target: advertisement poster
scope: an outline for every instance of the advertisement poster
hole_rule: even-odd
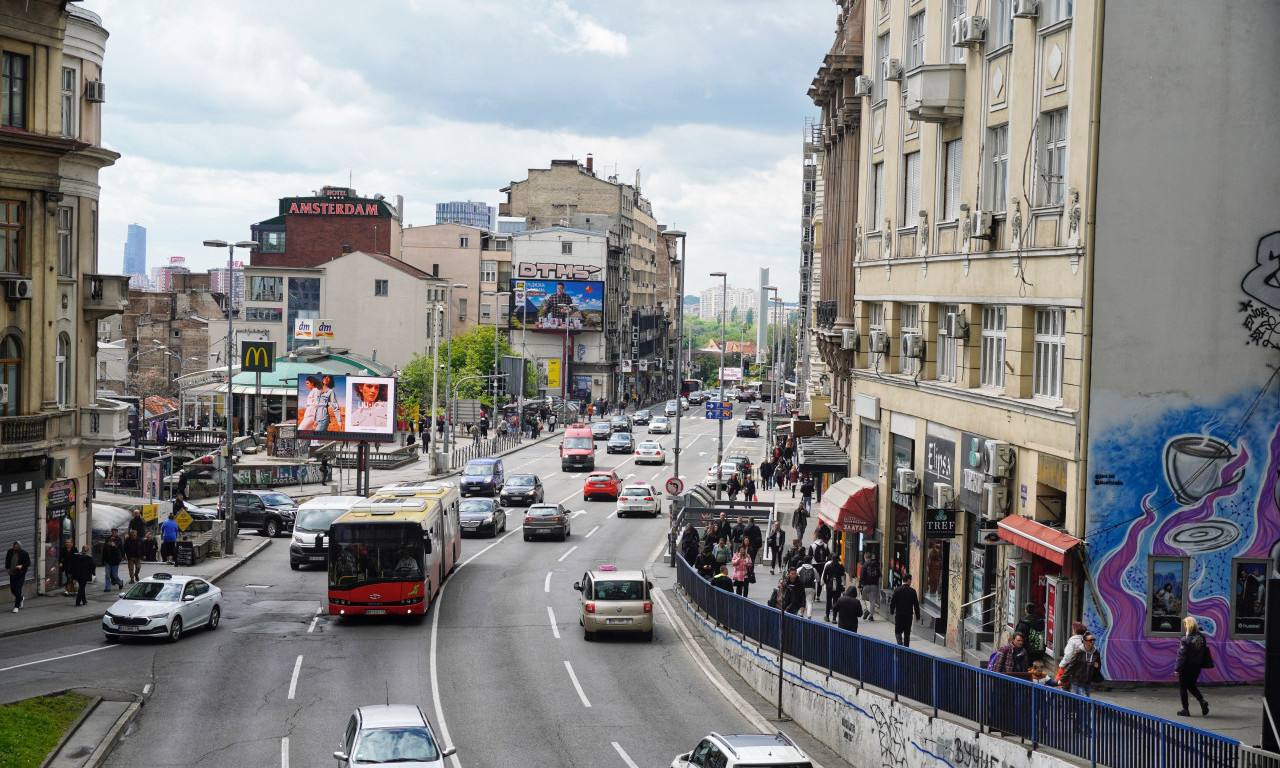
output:
[[[1150,596],[1148,602],[1148,634],[1160,635],[1179,636],[1183,633],[1181,621],[1185,613],[1185,598],[1186,594],[1188,561],[1184,558],[1152,558],[1149,562],[1148,592]]]
[[[590,374],[584,375],[576,374],[572,376],[572,392],[571,397],[576,400],[590,400],[592,383]]]
[[[147,461],[143,463],[143,498],[152,499],[160,498],[162,469],[162,462],[158,461]]]
[[[561,387],[561,361],[556,358],[551,358],[546,361],[546,368],[547,372],[546,381],[546,385],[548,389],[557,389]]]
[[[742,381],[743,378],[742,367],[725,367],[723,376],[725,381]]]
[[[1265,635],[1265,605],[1268,561],[1264,559],[1235,559],[1234,566],[1235,579],[1232,586],[1233,590],[1232,635],[1239,637],[1261,637]]]
[[[1057,589],[1058,585],[1056,580],[1051,579],[1046,583],[1045,646],[1051,653],[1056,651],[1055,639],[1056,631]]]
[[[396,382],[395,378],[317,374],[299,374],[297,386],[298,418],[296,435],[299,439],[386,442],[394,440],[396,395]]]
[[[517,280],[515,284],[514,295],[523,297],[516,304],[510,315],[510,328],[515,329],[529,328],[563,330],[567,327],[571,330],[602,331],[603,325],[604,283],[599,281],[545,280]]]

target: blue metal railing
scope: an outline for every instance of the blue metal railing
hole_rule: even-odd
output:
[[[777,649],[780,641],[786,655],[800,662],[887,692],[895,698],[909,699],[936,714],[943,713],[977,723],[985,729],[1028,740],[1034,748],[1045,747],[1100,765],[1140,768],[1241,768],[1241,744],[1233,739],[1167,720],[866,637],[773,609],[713,586],[677,555],[677,580],[687,597],[716,623],[764,646]]]

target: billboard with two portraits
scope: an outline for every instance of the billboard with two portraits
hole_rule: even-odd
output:
[[[379,442],[394,441],[396,404],[396,379],[388,377],[341,375],[316,373],[298,375],[297,388],[297,437],[302,439]]]

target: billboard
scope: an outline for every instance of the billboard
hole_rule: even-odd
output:
[[[510,327],[514,329],[532,328],[564,330],[567,325],[570,330],[603,331],[603,312],[604,294],[603,281],[542,280],[522,279],[513,281],[514,308],[510,315]]]
[[[396,380],[388,377],[353,376],[315,373],[298,375],[297,388],[297,437],[301,439],[379,442],[391,442],[394,438],[395,426]]]

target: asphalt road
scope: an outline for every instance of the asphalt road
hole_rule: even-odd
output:
[[[321,613],[326,579],[322,569],[290,571],[284,538],[223,580],[224,614],[219,630],[194,632],[176,644],[137,642],[106,645],[95,622],[30,634],[0,647],[0,691],[12,687],[35,694],[75,686],[129,691],[149,697],[142,714],[105,764],[112,767],[330,765],[349,714],[359,705],[390,702],[422,705],[445,742],[459,748],[453,766],[665,766],[712,729],[725,733],[759,730],[708,676],[660,608],[652,642],[621,636],[586,642],[577,621],[574,582],[593,566],[651,567],[658,587],[670,588],[671,574],[658,555],[667,531],[666,517],[618,519],[613,501],[582,501],[582,473],[561,473],[554,440],[508,456],[507,472],[535,472],[544,479],[548,501],[563,502],[574,514],[568,542],[521,539],[521,510],[511,509],[508,532],[493,539],[464,539],[462,561],[425,619],[335,619]],[[716,458],[716,425],[692,407],[683,423],[682,473],[687,483],[699,481]],[[626,481],[649,480],[659,489],[673,471],[670,465],[636,467],[630,456],[606,454],[601,440],[596,468],[615,468]],[[726,446],[761,446],[760,440],[730,440],[736,420],[725,422]],[[804,738],[800,741],[828,768],[839,762]],[[674,436],[656,436],[665,449],[674,444]],[[730,681],[750,700],[756,698],[735,679]],[[766,701],[747,702],[765,712]]]

